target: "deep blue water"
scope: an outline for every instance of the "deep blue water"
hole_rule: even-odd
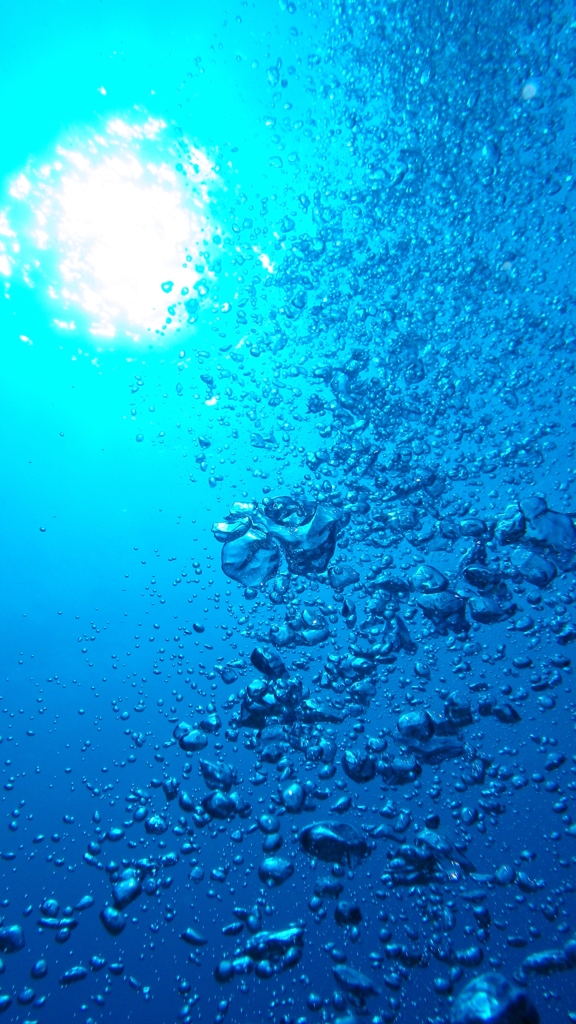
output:
[[[1,481],[1,628],[0,1013],[16,1022],[354,1022],[530,1024],[575,1020],[576,723],[572,664],[576,627],[574,100],[576,49],[574,10],[561,3],[312,0],[163,5],[66,1],[3,9],[0,74],[4,142],[0,154]]]

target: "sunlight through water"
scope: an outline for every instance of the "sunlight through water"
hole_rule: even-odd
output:
[[[86,326],[92,335],[104,340],[127,336],[137,340],[165,330],[172,321],[165,311],[174,294],[180,302],[192,291],[200,276],[196,269],[202,244],[215,227],[208,222],[208,186],[217,179],[213,165],[205,154],[174,134],[163,120],[147,117],[134,122],[119,117],[109,120],[100,131],[72,132],[55,146],[53,153],[43,163],[33,159],[9,185],[10,205],[0,213],[0,272],[7,280],[22,278],[28,285],[42,289],[52,302],[54,325],[72,331]]]

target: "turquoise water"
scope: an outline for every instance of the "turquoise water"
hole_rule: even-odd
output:
[[[4,131],[0,162],[2,653],[0,736],[3,769],[0,832],[0,1012],[13,1021],[276,1022],[340,1021],[522,1024],[575,1019],[573,665],[576,547],[574,476],[574,16],[563,4],[283,2],[198,5],[62,4],[4,10],[0,78]]]

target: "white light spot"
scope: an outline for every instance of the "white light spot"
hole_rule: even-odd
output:
[[[264,268],[270,273],[274,273],[274,266],[271,261],[268,255],[264,253],[260,253],[258,257]]]
[[[522,90],[522,96],[524,100],[530,100],[535,98],[538,91],[536,83],[532,82],[527,82],[524,86]]]
[[[18,199],[24,199],[29,194],[31,187],[30,183],[24,174],[20,174],[15,180],[9,190],[10,195]]]
[[[208,187],[216,177],[207,155],[182,141],[171,143],[166,123],[157,117],[130,121],[116,116],[99,131],[72,135],[55,147],[54,159],[39,166],[32,163],[13,182],[9,191],[15,203],[9,213],[0,215],[0,234],[15,237],[23,249],[17,262],[0,244],[0,273],[9,274],[13,262],[29,285],[42,280],[45,292],[59,307],[59,314],[71,308],[84,314],[89,333],[108,340],[121,335],[137,338],[144,332],[168,328],[166,282],[170,281],[177,297],[185,285],[189,292],[200,276],[193,270],[203,238],[215,228],[207,221]],[[55,322],[66,329],[77,321],[60,317]]]
[[[7,237],[15,237],[15,233],[11,229],[9,225],[7,216],[4,211],[0,211],[0,236]]]

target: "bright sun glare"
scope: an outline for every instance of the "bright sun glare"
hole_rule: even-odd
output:
[[[32,162],[11,184],[12,207],[0,214],[0,273],[7,278],[19,272],[31,286],[43,285],[56,307],[54,322],[62,328],[76,329],[75,316],[83,319],[92,335],[111,339],[121,332],[137,338],[166,325],[166,293],[186,296],[199,277],[195,269],[202,241],[210,229],[208,218],[208,187],[215,177],[213,167],[205,154],[180,140],[177,146],[167,140],[167,125],[162,120],[150,118],[134,123],[118,118],[109,121],[101,132],[70,137],[56,147],[52,159],[41,165]]]

